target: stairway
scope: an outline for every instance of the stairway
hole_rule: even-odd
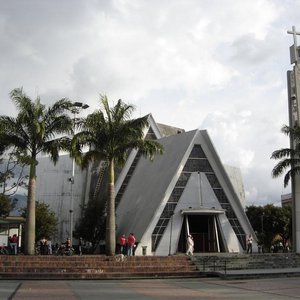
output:
[[[182,256],[169,256],[165,257],[145,256],[140,256],[126,257],[123,261],[119,261],[114,257],[109,257],[101,255],[73,256],[26,256],[20,255],[16,256],[4,255],[0,255],[0,279],[119,279],[142,278],[167,278],[190,277],[199,277],[200,273],[193,264],[188,257]]]
[[[236,274],[240,278],[247,276],[262,274],[273,274],[288,273],[300,276],[300,255],[293,253],[276,253],[254,254],[242,254],[221,253],[212,255],[202,254],[197,254],[192,257],[192,261],[197,267],[200,272],[202,272],[208,276],[213,274],[218,275],[227,274]]]

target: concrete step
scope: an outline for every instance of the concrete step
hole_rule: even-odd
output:
[[[253,254],[249,255],[239,254],[224,254],[202,255],[195,255],[192,260],[197,265],[198,269],[203,271],[228,270],[239,270],[262,269],[277,269],[292,268],[296,268],[300,267],[300,256],[294,253],[269,253],[265,254]]]
[[[3,256],[0,256],[0,279],[8,278],[21,279],[58,279],[62,278],[67,279],[97,279],[130,278],[147,278],[196,277],[200,274],[195,265],[191,262],[189,258],[182,256],[158,257],[145,256],[141,257],[126,257],[122,262],[113,257],[108,257],[101,255],[77,256]]]
[[[57,273],[30,273],[12,272],[0,273],[0,279],[38,279],[43,280],[54,279],[58,280],[59,279],[69,280],[80,279],[130,279],[149,278],[153,279],[166,278],[197,278],[203,275],[198,271],[192,271],[186,272],[182,271],[172,272],[103,272],[103,273],[94,271],[96,272],[92,272],[80,273],[82,272],[74,273],[69,273],[65,272]]]

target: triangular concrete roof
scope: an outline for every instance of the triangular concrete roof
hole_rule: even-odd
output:
[[[117,208],[117,226],[118,234],[134,232],[137,238],[140,239],[152,220],[153,216],[168,198],[172,190],[169,188],[175,185],[177,179],[173,176],[177,174],[180,175],[181,170],[184,166],[183,157],[189,149],[196,134],[197,130],[192,131],[160,139],[159,142],[164,146],[165,154],[156,156],[152,162],[142,156],[135,170],[119,205]]]

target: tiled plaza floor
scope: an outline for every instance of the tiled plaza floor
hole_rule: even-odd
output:
[[[137,299],[142,300],[173,300],[180,299],[184,300],[195,299],[226,299],[231,300],[240,299],[244,300],[251,299],[259,300],[260,299],[293,299],[300,298],[300,278],[289,278],[286,277],[282,278],[231,280],[224,280],[216,278],[195,279],[151,280],[103,280],[55,281],[29,281],[4,280],[0,281],[0,299],[14,299],[12,300],[35,299],[45,300],[60,299],[67,300],[80,299],[95,300],[93,299],[116,300],[133,300]]]

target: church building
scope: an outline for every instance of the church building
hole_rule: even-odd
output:
[[[116,223],[117,235],[134,233],[137,241],[135,255],[169,255],[177,253],[186,253],[186,239],[188,234],[193,235],[195,252],[205,253],[226,252],[243,253],[246,249],[246,240],[249,233],[254,237],[253,251],[257,250],[255,234],[244,212],[245,199],[243,187],[239,169],[223,165],[206,130],[195,129],[187,132],[181,129],[156,123],[150,113],[149,118],[149,127],[145,133],[146,138],[156,139],[162,144],[165,150],[163,155],[156,155],[153,161],[146,159],[136,150],[130,151],[126,164],[116,175]],[[83,171],[76,165],[74,178],[75,184],[70,185],[71,159],[67,156],[61,156],[57,165],[53,166],[47,158],[40,159],[37,172],[37,198],[49,204],[59,218],[59,233],[57,238],[62,240],[69,235],[70,196],[72,198],[75,224],[81,216],[81,208],[92,196],[103,198],[100,194],[105,194],[106,188],[105,180],[106,164],[102,163],[99,167],[93,166]],[[103,174],[98,182],[99,173]]]

